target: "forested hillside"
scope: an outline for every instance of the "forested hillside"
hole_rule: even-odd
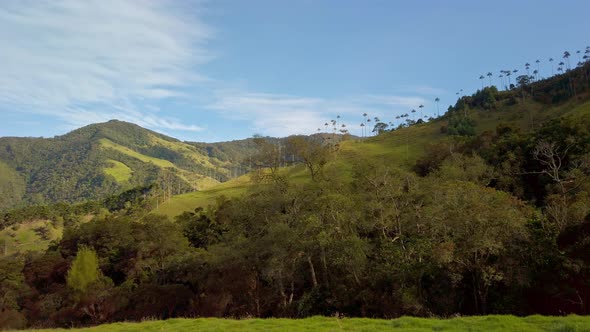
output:
[[[477,314],[590,314],[590,62],[547,80],[520,79],[518,84],[501,91],[490,85],[469,96],[462,96],[440,117],[426,122],[408,117],[406,124],[367,139],[332,142],[319,137],[292,137],[283,141],[261,138],[254,140],[258,148],[250,161],[253,172],[203,191],[176,196],[161,205],[159,184],[133,189],[107,199],[75,205],[66,204],[11,210],[2,215],[5,236],[18,239],[20,228],[37,219],[46,223],[37,232],[44,237],[60,226],[64,234],[36,252],[23,253],[4,244],[4,256],[0,259],[1,323],[7,326],[58,326],[87,325],[126,320],[196,316],[237,317],[306,317],[314,315],[375,317],[472,315]],[[76,139],[95,135],[99,144],[79,148],[96,158],[109,152],[108,158],[123,163],[129,158],[153,158],[150,167],[165,169],[174,160],[178,178],[185,175],[179,165],[188,160],[191,147],[208,149],[207,145],[185,145],[154,134],[146,136],[161,147],[175,144],[177,154],[164,157],[169,149],[146,146],[145,135],[119,137],[122,132],[106,133],[89,126],[59,139],[63,149]],[[53,159],[53,163],[76,164],[74,155],[60,149],[66,157]],[[10,166],[31,164],[21,157],[3,162]],[[233,159],[231,152],[210,151],[223,160]],[[18,188],[19,179],[9,183]],[[282,156],[291,155],[290,163]],[[129,175],[121,169],[119,176]]]
[[[2,194],[0,201],[0,209],[25,205],[61,202],[78,202],[90,199],[99,199],[137,186],[157,183],[162,190],[162,196],[202,189],[246,172],[247,163],[244,159],[245,154],[231,153],[229,158],[223,151],[223,143],[215,144],[212,151],[206,144],[188,144],[129,123],[118,121],[110,121],[106,123],[91,125],[74,131],[65,135],[47,139],[39,138],[20,138],[8,137],[0,138],[0,186]]]

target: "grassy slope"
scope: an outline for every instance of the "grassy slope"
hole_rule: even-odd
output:
[[[114,177],[116,181],[120,183],[125,183],[131,178],[133,170],[123,163],[116,160],[110,159],[106,161],[108,161],[110,165],[104,169],[105,174],[109,175]]]
[[[357,140],[352,140],[341,142],[341,147],[334,160],[330,165],[327,172],[330,177],[345,177],[349,176],[354,160],[374,160],[409,169],[424,152],[427,144],[451,139],[448,135],[439,133],[441,126],[446,123],[443,119],[430,122],[410,127],[369,138],[363,141]],[[532,122],[536,127],[543,121],[562,116],[590,116],[590,100],[576,105],[572,102],[554,107],[550,107],[527,101],[516,105],[505,107],[498,111],[470,111],[469,116],[475,120],[477,132],[494,131],[497,125],[501,123],[506,123],[518,126],[524,131],[530,129]],[[197,206],[205,207],[215,202],[216,198],[222,195],[229,197],[234,197],[246,192],[251,183],[246,175],[205,190],[176,196],[169,201],[161,205],[156,213],[165,214],[171,218],[185,211],[193,211]],[[307,178],[305,170],[300,167],[293,167],[285,170],[292,181],[303,181]]]
[[[314,317],[303,319],[249,319],[239,320],[210,318],[190,319],[171,319],[164,321],[147,321],[139,323],[117,323],[82,329],[74,329],[73,331],[196,331],[417,331],[543,331],[590,331],[590,316],[581,316],[553,317],[535,316],[523,317],[490,315],[486,316],[462,317],[450,319],[435,319],[404,317],[398,319],[388,320],[381,319],[347,318],[342,319],[326,317]],[[57,330],[38,330],[42,331],[59,331]]]
[[[213,186],[219,183],[218,181],[177,167],[170,161],[145,155],[113,142],[108,139],[99,139],[101,147],[107,149],[113,149],[134,158],[146,163],[152,163],[161,168],[174,169],[178,171],[177,175],[189,184],[193,185],[195,189],[205,189]],[[214,168],[215,166],[210,163],[208,159],[194,151],[194,148],[187,144],[180,142],[169,142],[155,136],[151,135],[150,138],[155,145],[165,146],[183,154],[196,161],[201,163],[207,167]],[[124,183],[119,179],[123,179],[122,174],[123,170],[119,167],[118,169],[106,168],[104,172],[110,172],[106,174],[114,175],[117,182]],[[108,161],[114,161],[124,165],[123,163],[112,159]]]
[[[142,161],[147,163],[151,163],[162,168],[175,168],[175,165],[169,161],[162,159],[147,156],[130,149],[124,146],[115,143],[107,139],[100,139],[101,147],[106,148],[110,148]]]
[[[56,229],[50,221],[44,220],[35,220],[18,225],[17,224],[14,228],[10,227],[0,231],[0,252],[3,253],[5,249],[7,254],[11,254],[16,252],[39,251],[47,249],[51,241],[62,237],[63,227],[59,226]],[[48,236],[47,240],[41,238],[35,230],[40,227],[46,227],[48,230]]]

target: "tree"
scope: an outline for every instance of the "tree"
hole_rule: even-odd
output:
[[[439,105],[440,99],[441,98],[437,97],[436,96],[435,101],[437,105],[437,117],[441,116],[440,115],[439,110]]]
[[[479,79],[480,79],[482,87],[482,91],[484,87],[483,83],[484,85],[483,81],[485,77],[483,76],[485,75],[480,75]]]
[[[470,287],[473,298],[473,306],[475,313],[486,314],[488,310],[488,296],[490,288],[499,283],[508,284],[513,280],[517,281],[519,264],[512,253],[516,244],[527,240],[526,223],[526,211],[520,202],[506,193],[479,186],[473,183],[452,181],[444,183],[437,182],[431,189],[431,196],[437,198],[435,203],[429,205],[421,211],[421,217],[431,229],[432,239],[439,239],[432,245],[438,262],[443,265],[456,280],[464,279],[465,286]]]
[[[569,58],[571,55],[568,51],[565,51],[563,55],[563,58],[566,59],[567,65],[567,70],[570,70],[571,69],[570,65]]]
[[[323,179],[323,169],[330,159],[331,155],[329,147],[318,142],[309,140],[302,136],[293,136],[288,138],[288,147],[291,153],[301,160],[302,160],[308,170],[313,181],[318,181]]]
[[[489,86],[492,86],[492,82],[491,80],[493,75],[492,72],[488,72],[487,75],[489,79]]]
[[[95,251],[89,248],[83,247],[79,249],[79,250],[67,274],[67,285],[73,289],[83,294],[88,290],[89,286],[100,279],[102,275],[102,273],[99,268],[98,262],[98,258]]]
[[[388,129],[388,124],[381,122],[377,122],[374,127],[373,131],[376,135],[381,134],[386,131],[387,127]]]
[[[549,58],[549,62],[551,63],[552,77],[554,74],[554,70],[553,63],[554,59],[553,58]]]

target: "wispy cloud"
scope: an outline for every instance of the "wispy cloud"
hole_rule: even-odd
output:
[[[213,58],[205,45],[213,36],[212,29],[198,17],[189,15],[176,2],[154,1],[88,0],[82,1],[72,0],[60,1],[56,0],[14,1],[0,2],[0,41],[2,39],[0,69],[0,104],[20,111],[57,116],[74,126],[115,118],[131,121],[155,129],[198,131],[200,127],[162,116],[158,111],[157,102],[167,98],[183,97],[182,90],[208,80],[194,69]],[[192,3],[191,13],[199,12],[193,8],[200,3]]]
[[[334,99],[319,98],[263,93],[259,93],[228,90],[218,92],[215,100],[207,107],[218,112],[229,119],[240,120],[250,120],[252,124],[252,131],[272,136],[285,136],[295,134],[308,134],[313,133],[319,128],[324,131],[324,124],[340,115],[341,119],[340,123],[346,123],[353,134],[359,134],[360,130],[358,126],[363,119],[362,114],[367,113],[371,118],[378,117],[387,122],[395,122],[395,116],[407,112],[411,109],[426,103],[424,98],[417,96],[364,95]]]

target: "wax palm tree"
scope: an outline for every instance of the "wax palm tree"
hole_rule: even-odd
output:
[[[527,72],[527,76],[529,76],[529,72],[530,64],[527,62],[525,65],[526,70]]]
[[[480,79],[482,87],[482,91],[484,87],[483,79],[486,78],[482,75],[480,75],[479,79]]]
[[[571,54],[567,51],[565,51],[563,55],[563,58],[566,59],[567,65],[567,70],[571,69],[570,65],[569,58]]]
[[[491,80],[493,75],[492,72],[488,72],[487,75],[489,79],[489,84],[490,88],[492,86],[492,82]]]
[[[554,59],[553,58],[549,58],[549,62],[551,63],[552,77],[554,74],[554,70],[553,63]]]
[[[537,70],[539,73],[540,69],[540,60],[538,59],[535,61],[537,65]]]
[[[435,101],[437,105],[437,117],[441,116],[440,115],[439,110],[439,105],[440,99],[441,98],[437,97],[436,96]]]
[[[500,88],[505,87],[504,82],[504,75],[501,74],[497,77],[500,78],[501,83]],[[501,71],[502,73],[504,72],[502,71]]]
[[[577,50],[576,53],[578,56],[579,61],[577,62],[581,63],[581,51],[579,50]]]
[[[419,105],[420,113],[420,117],[422,117],[422,111],[424,107],[424,105],[422,104]]]

